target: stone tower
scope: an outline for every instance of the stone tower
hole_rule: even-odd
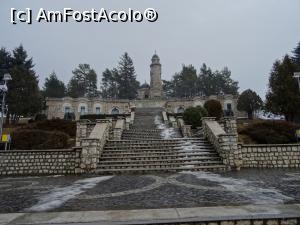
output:
[[[161,98],[163,97],[163,93],[161,75],[161,68],[160,59],[157,54],[154,54],[152,58],[152,62],[150,66],[150,80],[151,78],[150,86],[150,98]]]

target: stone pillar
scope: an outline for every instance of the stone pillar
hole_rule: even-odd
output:
[[[236,118],[234,117],[223,117],[220,122],[223,124],[224,131],[227,133],[233,134],[237,134],[237,125]]]
[[[81,144],[81,139],[83,138],[87,138],[88,133],[87,128],[88,130],[88,123],[91,121],[87,120],[80,120],[76,122],[76,146],[80,146]]]
[[[99,146],[99,139],[85,138],[87,139],[82,139],[82,143],[81,160],[80,165],[81,173],[91,173],[95,172],[96,168],[97,168],[97,164],[99,161],[100,156],[100,152],[98,148]]]
[[[176,120],[174,116],[169,116],[169,120],[171,124],[172,127],[174,128],[178,128],[178,125]]]
[[[182,129],[182,133],[184,137],[192,137],[191,125],[185,125],[180,129]]]

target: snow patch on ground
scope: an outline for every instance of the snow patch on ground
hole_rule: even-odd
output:
[[[78,195],[86,191],[86,190],[94,188],[98,183],[112,178],[114,176],[104,176],[102,177],[97,177],[82,179],[75,182],[71,185],[66,187],[56,188],[46,195],[41,197],[36,205],[35,205],[26,210],[29,211],[43,211],[50,210],[56,208],[57,208],[62,205],[69,200],[74,198]]]
[[[157,116],[159,115],[155,116],[155,118],[154,122],[158,129],[161,129],[161,134],[160,134],[163,139],[170,139],[176,137],[176,133],[175,129],[171,127],[167,127],[161,120],[159,116]]]
[[[281,204],[288,200],[294,199],[283,194],[279,191],[272,187],[268,188],[262,188],[257,185],[258,182],[250,181],[243,179],[237,179],[228,177],[224,177],[218,174],[208,172],[200,171],[195,172],[180,172],[186,174],[191,174],[195,176],[199,179],[209,180],[210,181],[215,182],[227,189],[228,191],[236,193],[249,199],[255,204]]]

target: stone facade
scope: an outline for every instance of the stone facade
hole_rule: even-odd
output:
[[[242,167],[249,168],[253,167],[258,168],[300,168],[300,144],[278,144],[274,145],[238,145],[241,152],[241,156],[243,159],[243,163]]]
[[[183,112],[186,108],[194,106],[203,106],[206,101],[211,99],[215,99],[219,101],[223,107],[224,111],[228,109],[229,105],[233,111],[236,117],[245,117],[247,116],[245,112],[238,111],[236,107],[237,105],[237,97],[232,95],[225,95],[221,96],[199,97],[188,99],[171,99],[167,100],[161,99],[128,100],[112,100],[97,98],[87,99],[89,98],[80,98],[74,99],[69,97],[61,98],[48,98],[46,103],[47,107],[46,111],[48,119],[57,118],[64,118],[65,112],[74,112],[76,121],[79,119],[81,114],[129,114],[133,108],[165,108],[166,113],[178,113]],[[80,111],[84,109],[84,112]]]
[[[80,151],[78,151],[75,149],[71,149],[69,150],[33,150],[11,151],[0,151],[0,175],[30,175],[53,174],[75,174],[75,168],[78,167]]]
[[[97,98],[76,98],[67,97],[63,98],[47,98],[46,103],[47,111],[46,109],[47,119],[58,118],[64,118],[65,113],[71,112],[75,114],[75,118],[77,121],[80,117],[80,115],[91,114],[126,114],[130,113],[130,102],[126,100],[112,100]]]

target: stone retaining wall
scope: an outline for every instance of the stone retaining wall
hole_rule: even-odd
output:
[[[286,144],[266,145],[259,145],[239,145],[239,149],[241,150],[242,160],[243,158],[243,163],[242,167],[251,168],[251,167],[266,168],[300,168],[300,144]]]
[[[31,150],[9,151],[0,151],[0,175],[27,175],[56,174],[75,174],[75,169],[78,165],[79,161],[79,152],[73,148],[68,150]]]
[[[252,218],[254,219],[244,220],[225,220],[219,221],[199,222],[188,222],[168,223],[158,223],[161,225],[299,225],[300,223],[300,219],[298,218],[293,218],[285,219],[287,218],[271,219],[258,219]],[[143,223],[146,225],[157,225],[157,223]]]

